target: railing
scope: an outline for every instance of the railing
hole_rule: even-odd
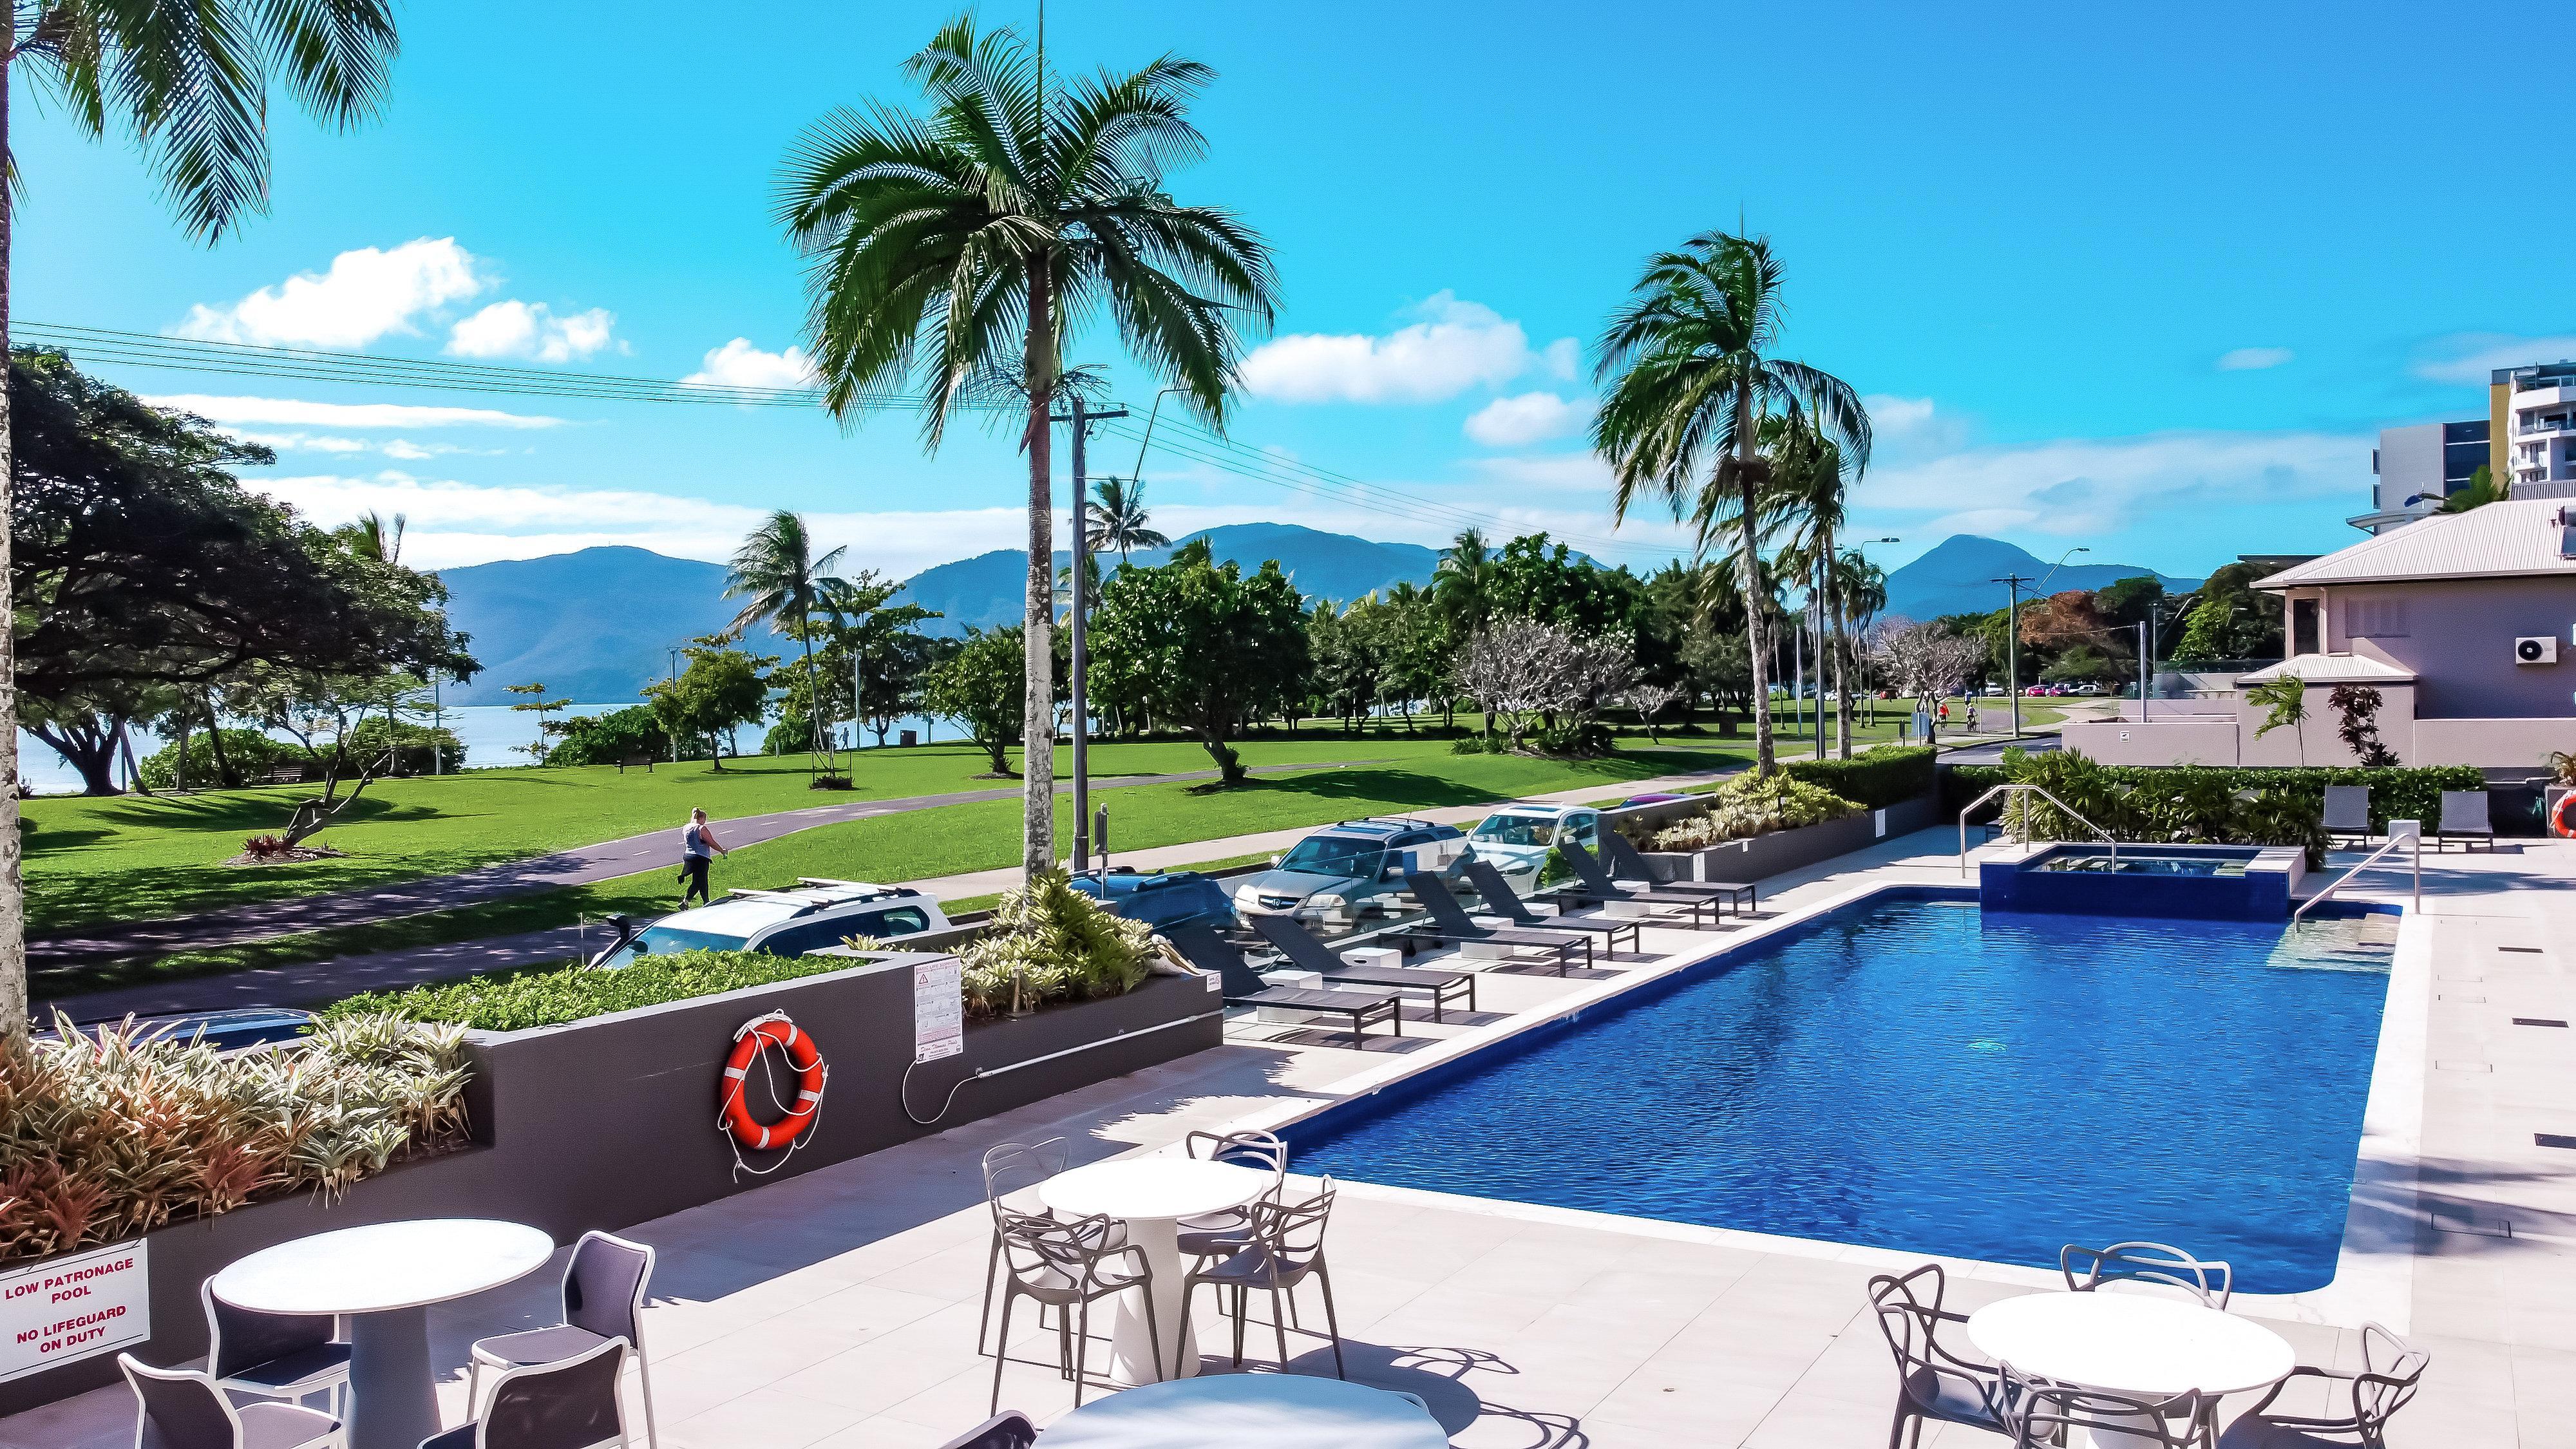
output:
[[[1982,804],[2000,794],[2019,793],[2036,794],[2047,800],[2069,818],[2091,830],[2110,846],[2110,860],[2116,867],[2118,842],[2114,836],[2074,810],[2041,786],[2024,783],[2006,783],[1991,788],[1962,810],[1959,817],[1959,862],[1961,875],[1966,875],[1968,861],[1967,816]],[[2028,809],[2025,802],[2020,821],[2020,844],[2029,845]]]
[[[2346,884],[2401,846],[2411,846],[2413,873],[2412,898],[2414,909],[2421,910],[2421,824],[2416,821],[2392,821],[2389,840],[2363,860],[2306,900],[2291,914],[2293,927],[2302,924],[2309,910],[2332,896]]]

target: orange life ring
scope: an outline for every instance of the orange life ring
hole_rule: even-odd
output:
[[[800,1031],[784,1013],[773,1012],[746,1023],[735,1035],[735,1045],[725,1068],[721,1097],[721,1123],[742,1146],[760,1149],[790,1146],[815,1123],[828,1072],[812,1037]],[[751,1117],[744,1083],[750,1066],[766,1047],[779,1049],[798,1074],[798,1094],[787,1114],[775,1123],[762,1124]]]
[[[2576,821],[2571,821],[2571,809],[2576,807],[2576,791],[2571,791],[2561,797],[2550,818],[2550,825],[2553,833],[2563,838],[2576,838]]]

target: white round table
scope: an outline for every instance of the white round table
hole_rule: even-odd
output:
[[[2175,1298],[2114,1291],[2036,1293],[2002,1300],[1971,1312],[1964,1329],[1971,1344],[1987,1358],[2039,1377],[2144,1399],[2163,1399],[2192,1389],[2211,1397],[2269,1387],[2295,1368],[2296,1353],[2284,1338],[2253,1321]]]
[[[210,1291],[228,1304],[254,1311],[295,1315],[347,1315],[352,1322],[352,1357],[348,1416],[350,1449],[411,1449],[441,1429],[428,1342],[425,1308],[512,1282],[545,1263],[556,1246],[547,1234],[533,1227],[486,1219],[439,1219],[395,1222],[333,1231],[276,1245],[240,1259],[215,1274]]]
[[[1120,1384],[1141,1385],[1193,1376],[1200,1362],[1190,1324],[1182,1315],[1182,1282],[1186,1269],[1178,1251],[1178,1221],[1244,1206],[1270,1192],[1275,1179],[1268,1171],[1171,1155],[1103,1161],[1069,1170],[1038,1185],[1039,1198],[1061,1219],[1105,1215],[1126,1222],[1128,1242],[1141,1249],[1152,1271],[1153,1312],[1166,1363],[1155,1364],[1145,1314],[1136,1294],[1120,1294],[1113,1337],[1111,1375]]]
[[[1442,1426],[1414,1401],[1389,1392],[1339,1380],[1300,1374],[1218,1374],[1140,1387],[1094,1401],[1061,1418],[1041,1436],[1046,1449],[1236,1449],[1446,1449],[1450,1441]]]

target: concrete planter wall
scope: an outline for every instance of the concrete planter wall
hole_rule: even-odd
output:
[[[1751,883],[1867,847],[1883,839],[1927,828],[1937,821],[1937,795],[1929,794],[1888,807],[1821,824],[1777,831],[1692,852],[1647,853],[1646,860],[1660,879],[1736,883]]]
[[[207,1339],[197,1285],[224,1265],[267,1246],[322,1231],[416,1217],[477,1215],[530,1223],[564,1243],[593,1228],[613,1230],[856,1157],[1221,1044],[1221,1000],[1204,979],[1156,976],[1122,996],[967,1027],[963,1053],[913,1071],[908,1115],[900,1091],[913,1054],[912,970],[921,953],[875,957],[844,971],[528,1031],[468,1034],[475,1075],[466,1092],[477,1146],[365,1179],[333,1205],[301,1197],[271,1201],[150,1234],[153,1339],[132,1351],[147,1362],[169,1364],[202,1355]],[[768,1176],[737,1176],[727,1139],[716,1126],[722,1068],[741,1024],[772,1010],[785,1011],[816,1040],[831,1070],[818,1122],[795,1153]],[[117,1381],[113,1354],[0,1384],[0,1415]],[[994,1074],[961,1087],[945,1116],[926,1126],[956,1084],[980,1070]],[[770,1168],[782,1154],[746,1154],[756,1167]]]

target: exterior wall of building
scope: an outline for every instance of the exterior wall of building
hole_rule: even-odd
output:
[[[2439,496],[2443,490],[2443,424],[2427,424],[2416,426],[2382,429],[2375,455],[2377,479],[2373,499],[2374,508],[2385,512],[2405,509],[2408,497],[2426,492]]]
[[[2425,718],[2557,718],[2576,711],[2576,576],[2395,582],[2383,584],[2334,586],[2320,591],[2325,597],[2326,651],[2372,654],[2417,674],[2416,713]],[[2560,646],[2556,664],[2525,665],[2514,662],[2513,641],[2526,636],[2549,637]]]
[[[2464,764],[2496,769],[2523,766],[2539,775],[2547,755],[2554,751],[2576,752],[2576,717],[2489,719],[2447,718],[2417,721],[2413,752],[2404,757],[2409,765]]]

